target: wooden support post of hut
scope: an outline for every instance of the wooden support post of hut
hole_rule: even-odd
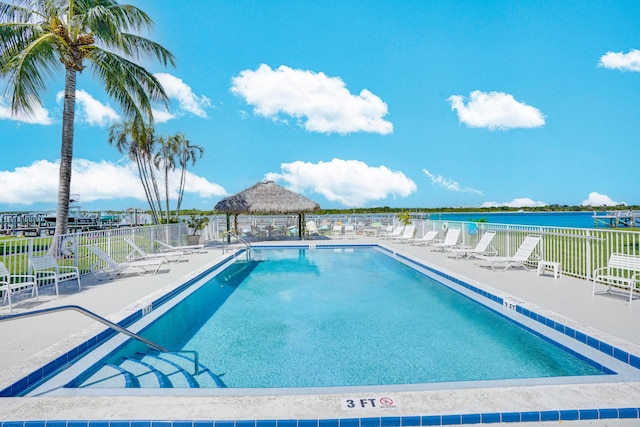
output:
[[[286,189],[278,185],[272,181],[263,181],[241,192],[223,199],[215,205],[215,210],[227,214],[227,219],[231,214],[235,215],[236,232],[237,234],[237,215],[242,214],[298,214],[298,235],[301,240],[304,235],[304,214],[308,212],[314,212],[320,209],[320,205],[301,195]],[[227,221],[227,232],[229,232],[230,226],[229,221]]]

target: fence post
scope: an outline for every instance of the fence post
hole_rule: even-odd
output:
[[[585,276],[587,280],[591,280],[592,271],[591,266],[591,244],[592,240],[591,237],[591,233],[589,229],[587,229],[586,232],[586,269]]]

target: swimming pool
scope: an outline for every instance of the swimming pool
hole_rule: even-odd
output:
[[[309,389],[317,392],[318,388],[363,387],[376,385],[429,388],[435,387],[519,384],[568,382],[603,381],[602,376],[638,375],[623,355],[607,357],[570,331],[554,325],[550,332],[545,319],[499,298],[378,247],[363,248],[319,246],[290,249],[274,248],[253,251],[250,263],[239,257],[220,264],[201,277],[142,311],[143,317],[129,328],[172,349],[198,350],[207,381],[205,387],[212,393],[245,392],[249,389]],[[129,360],[148,351],[136,344],[125,345],[125,337],[116,337],[43,385],[31,389],[29,395],[58,394],[129,394],[132,390],[114,389],[114,382],[102,382],[96,375],[104,364],[119,366],[124,355]],[[170,370],[189,369],[183,354],[169,361]],[[208,322],[214,323],[206,333],[192,335]],[[197,342],[215,343],[215,352]],[[274,278],[275,273],[287,272],[288,279]],[[454,324],[459,326],[444,333],[443,327]],[[190,391],[172,389],[170,393],[186,393]],[[372,279],[380,277],[380,285],[373,285]],[[262,322],[250,321],[259,314]],[[196,304],[192,302],[211,301],[216,303]],[[367,343],[374,343],[374,349],[365,347]],[[225,327],[220,318],[230,321]],[[337,374],[327,380],[327,373]],[[494,340],[503,335],[507,340]]]

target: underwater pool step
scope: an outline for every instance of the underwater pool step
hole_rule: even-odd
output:
[[[226,388],[226,386],[222,380],[215,374],[205,366],[199,363],[198,366],[198,374],[193,375],[194,369],[194,362],[192,357],[179,353],[160,353],[155,355],[157,357],[168,360],[180,366],[184,370],[190,373],[192,377],[196,380],[199,388]]]
[[[126,359],[118,365],[136,377],[140,388],[168,388],[172,387],[170,380],[161,372],[157,370],[151,365],[140,360],[134,359]]]
[[[82,388],[136,388],[140,387],[138,380],[135,375],[119,366],[109,364],[105,364],[97,371],[81,384],[77,387]]]
[[[180,365],[152,354],[147,354],[142,357],[141,362],[145,363],[166,377],[170,384],[164,387],[183,388],[198,388],[199,386],[197,382],[192,375],[183,369]]]

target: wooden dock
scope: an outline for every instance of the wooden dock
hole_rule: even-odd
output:
[[[640,211],[624,210],[619,211],[611,211],[600,213],[594,212],[593,218],[595,226],[622,227],[640,227]]]

